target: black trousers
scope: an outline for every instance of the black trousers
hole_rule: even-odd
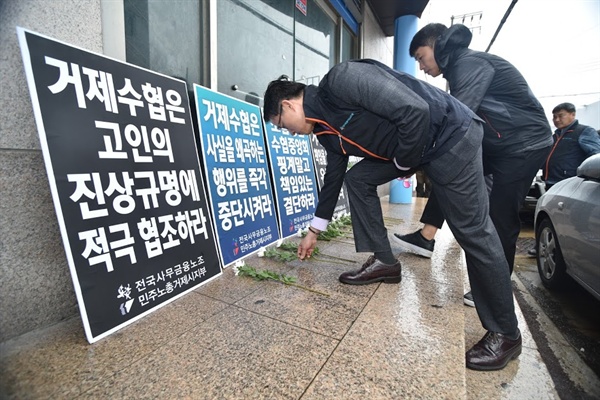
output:
[[[482,125],[474,120],[464,138],[445,154],[423,166],[437,191],[443,215],[447,216],[448,224],[458,242],[465,252],[467,267],[478,314],[484,329],[505,334],[515,334],[517,327],[517,320],[515,315],[511,282],[499,237],[489,215],[488,195],[483,174],[481,144],[483,133]],[[381,252],[391,250],[382,214],[381,202],[377,194],[377,186],[405,174],[397,169],[393,163],[365,158],[352,167],[346,174],[345,180],[349,198],[355,242],[357,252]]]
[[[529,151],[518,155],[483,157],[484,173],[492,178],[492,186],[489,196],[490,216],[497,230],[511,274],[513,270],[516,250],[516,244],[520,230],[521,224],[519,216],[519,211],[534,178],[541,165],[546,158],[551,148],[547,147],[537,150]],[[430,197],[420,220],[422,223],[441,228],[445,220],[434,186]]]

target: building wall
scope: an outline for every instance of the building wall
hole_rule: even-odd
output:
[[[590,126],[597,130],[600,130],[600,100],[591,104],[581,107],[576,110],[576,117],[579,121],[582,124]]]
[[[0,79],[2,87],[0,93],[0,210],[0,342],[38,328],[50,325],[78,313],[77,304],[56,218],[34,118],[15,27],[20,26],[95,52],[102,52],[102,37],[100,0],[63,0],[59,1],[37,0],[0,0]]]
[[[0,343],[30,331],[46,327],[78,314],[78,307],[57,221],[34,117],[15,28],[19,26],[93,52],[102,53],[105,45],[108,55],[122,59],[124,54],[123,0],[0,0],[0,78],[2,86],[0,93],[0,222]],[[385,37],[371,11],[366,7],[363,31],[364,57],[375,58],[391,66],[393,62],[393,39]]]
[[[393,66],[393,61],[394,51],[393,46],[394,44],[393,37],[386,37],[383,32],[376,18],[367,2],[365,2],[363,21],[362,30],[363,28],[363,53],[362,58],[369,58],[377,60],[391,67]]]

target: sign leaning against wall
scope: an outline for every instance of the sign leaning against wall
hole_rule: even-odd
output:
[[[316,135],[310,135],[310,139],[313,157],[315,171],[319,192],[320,193],[321,188],[324,184],[324,178],[327,165],[327,153],[325,148],[320,143]],[[349,200],[346,194],[346,186],[344,182],[341,188],[333,215],[333,219],[336,219],[345,215],[350,214],[350,209]]]
[[[17,28],[29,88],[54,203],[87,339],[92,343],[131,323],[222,273],[196,149],[185,82],[74,47],[22,28]]]
[[[194,84],[194,94],[202,153],[202,157],[217,235],[221,258],[226,267],[279,240],[275,205],[260,110],[257,106]]]
[[[280,129],[269,122],[265,124],[265,130],[270,163],[274,184],[274,191],[278,207],[278,218],[280,230],[280,235],[282,239],[296,234],[309,226],[314,216],[318,195],[311,149],[310,140],[307,135],[293,135],[286,129]]]

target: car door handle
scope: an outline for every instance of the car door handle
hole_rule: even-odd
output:
[[[558,209],[562,211],[564,207],[564,202],[560,201],[562,202],[558,202],[557,207],[558,205]]]

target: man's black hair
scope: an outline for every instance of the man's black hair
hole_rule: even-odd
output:
[[[299,97],[303,92],[306,85],[302,83],[291,81],[287,75],[281,75],[278,79],[269,83],[264,95],[264,120],[267,122],[273,117],[279,114],[281,101]]]
[[[425,26],[417,32],[411,41],[409,48],[409,55],[413,57],[419,47],[430,46],[433,50],[436,39],[444,33],[448,29],[445,25],[438,23],[430,23]]]
[[[570,113],[574,113],[577,111],[576,110],[575,106],[571,103],[565,102],[566,103],[562,103],[556,106],[552,111],[553,114],[558,112],[562,110],[564,110]]]

